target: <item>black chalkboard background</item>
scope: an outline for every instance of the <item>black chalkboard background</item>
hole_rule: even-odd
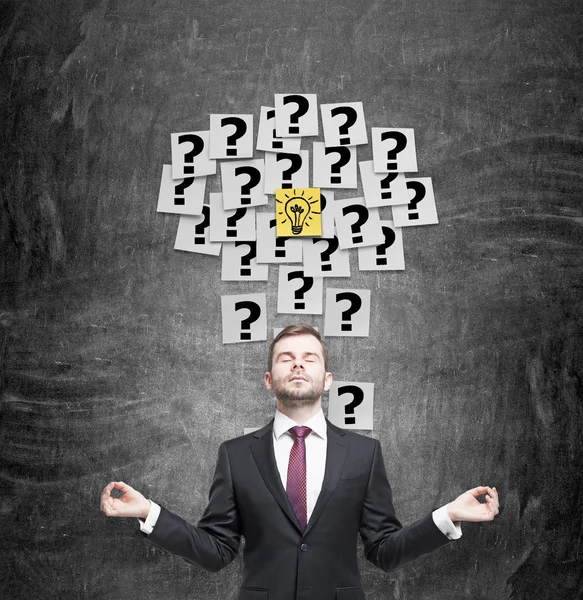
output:
[[[0,596],[9,599],[52,598],[235,599],[242,570],[241,556],[220,573],[208,573],[154,547],[140,536],[135,519],[107,519],[99,510],[99,491],[112,479],[123,480],[195,523],[203,514],[220,442],[268,422],[276,404],[263,386],[266,343],[221,344],[220,294],[268,292],[268,329],[305,319],[276,314],[277,268],[271,267],[269,283],[220,282],[220,259],[172,250],[179,217],[155,212],[162,164],[170,162],[170,132],[207,129],[210,113],[253,113],[258,120],[260,105],[272,106],[274,93],[317,93],[319,102],[363,101],[368,126],[413,127],[416,135],[419,175],[433,178],[440,224],[405,231],[405,272],[361,273],[353,256],[351,281],[333,280],[325,284],[372,290],[371,337],[330,339],[331,369],[337,379],[375,382],[374,432],[361,432],[380,439],[400,520],[410,522],[476,484],[496,485],[501,495],[501,513],[493,523],[464,525],[461,540],[394,573],[384,574],[359,556],[369,599],[576,599],[583,593],[583,558],[582,253],[581,6],[577,0],[355,2],[351,0],[137,1],[12,0],[1,3],[0,307]],[[370,149],[359,152],[359,160],[370,159]],[[219,190],[218,176],[206,188]],[[322,328],[322,316],[308,320]]]

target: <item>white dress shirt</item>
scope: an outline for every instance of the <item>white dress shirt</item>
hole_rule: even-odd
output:
[[[313,431],[305,438],[306,462],[307,518],[308,522],[321,490],[324,477],[327,451],[327,426],[322,409],[302,425],[308,427]],[[279,473],[284,490],[286,489],[289,457],[293,443],[293,437],[288,430],[298,424],[277,409],[273,426],[273,436],[274,452]],[[450,539],[458,539],[462,534],[460,526],[453,523],[447,514],[447,504],[431,513],[437,527]],[[151,508],[146,520],[138,519],[142,531],[147,534],[151,533],[160,513],[160,506],[151,501]]]

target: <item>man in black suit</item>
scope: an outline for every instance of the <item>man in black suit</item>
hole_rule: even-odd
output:
[[[480,486],[467,491],[453,501],[404,528],[396,518],[380,444],[377,440],[334,426],[323,416],[320,396],[331,387],[332,374],[327,371],[327,347],[317,331],[308,325],[293,325],[284,329],[271,344],[265,381],[267,389],[274,392],[278,403],[275,418],[260,430],[222,443],[206,510],[195,527],[122,482],[110,482],[101,494],[101,509],[107,516],[139,517],[141,529],[153,543],[207,570],[217,571],[229,564],[238,553],[241,535],[245,537],[243,582],[237,600],[365,600],[357,562],[357,533],[361,536],[366,558],[382,570],[390,571],[439,548],[461,536],[460,521],[491,521],[500,510],[496,488]],[[115,487],[124,494],[119,498],[110,496]],[[485,504],[476,498],[486,493]]]

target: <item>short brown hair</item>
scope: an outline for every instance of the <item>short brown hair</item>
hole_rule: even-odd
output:
[[[317,329],[308,324],[300,323],[285,327],[272,341],[269,349],[268,364],[268,372],[271,372],[273,361],[273,351],[276,343],[285,337],[300,335],[311,335],[317,339],[320,343],[322,348],[322,353],[324,361],[324,367],[327,372],[328,368],[328,351],[327,346]]]

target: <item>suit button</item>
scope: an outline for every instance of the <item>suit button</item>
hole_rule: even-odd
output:
[[[308,545],[304,543],[300,546],[301,551],[306,552],[308,549]]]

